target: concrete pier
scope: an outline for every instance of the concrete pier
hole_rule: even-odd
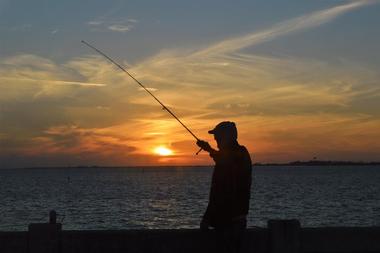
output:
[[[22,232],[0,232],[0,253],[30,253],[35,252],[74,253],[84,253],[153,252],[158,253],[163,252],[168,253],[189,252],[215,252],[216,240],[214,231],[202,232],[196,229],[176,230],[126,230],[74,231],[62,230],[62,226],[58,223],[48,223],[44,224],[31,224],[28,231]],[[334,252],[380,252],[380,227],[336,227],[302,228],[297,220],[269,220],[267,228],[251,228],[247,230],[243,244],[243,252],[267,253],[282,252],[329,253]]]

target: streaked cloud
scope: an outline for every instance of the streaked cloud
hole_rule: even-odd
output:
[[[104,21],[98,20],[94,20],[92,21],[88,21],[87,24],[91,26],[95,26],[100,25],[104,23]]]
[[[157,91],[159,89],[156,88],[146,87],[146,90],[153,92]],[[145,89],[141,87],[140,86],[139,91],[145,91]]]
[[[21,32],[30,31],[32,28],[33,27],[32,24],[21,24],[23,25],[19,25],[11,27],[10,30],[16,32]]]
[[[60,85],[72,85],[87,86],[91,86],[100,87],[107,86],[107,84],[97,83],[79,82],[73,81],[55,80],[46,80],[40,79],[22,78],[3,77],[0,77],[0,80],[9,81],[21,81],[43,83],[50,83]]]
[[[103,17],[100,18],[96,20],[88,21],[86,24],[90,27],[92,31],[101,31],[108,30],[116,32],[123,32],[121,33],[127,32],[133,29],[138,22],[138,20],[129,18],[112,18],[114,19],[109,18],[107,19]]]
[[[367,5],[378,3],[378,1],[368,0],[358,0],[342,5],[319,11],[281,22],[266,30],[256,32],[239,37],[225,40],[210,46],[196,53],[196,55],[229,53],[243,48],[260,44],[274,39],[278,37],[308,29],[322,25],[348,12]]]
[[[138,20],[136,19],[127,19],[128,22],[134,23],[138,23]]]
[[[115,24],[108,26],[108,29],[113,31],[120,32],[125,32],[129,31],[134,27],[131,25],[118,24]]]

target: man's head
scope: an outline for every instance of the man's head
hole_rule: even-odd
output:
[[[219,123],[215,128],[207,132],[210,134],[213,134],[216,141],[219,149],[221,150],[227,148],[231,146],[231,144],[235,143],[237,139],[237,130],[236,126],[234,122],[226,121]]]

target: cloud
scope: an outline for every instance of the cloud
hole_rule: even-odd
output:
[[[232,52],[243,48],[260,44],[274,39],[278,37],[308,29],[322,25],[348,12],[367,5],[376,3],[376,1],[366,0],[358,0],[342,5],[319,11],[281,22],[266,30],[256,32],[243,36],[222,41],[197,52],[196,55],[221,54]]]
[[[24,78],[20,78],[4,77],[0,77],[0,79],[7,81],[7,80],[16,81],[36,82],[39,83],[43,82],[44,83],[50,83],[60,85],[72,85],[87,86],[102,87],[107,86],[107,84],[97,83],[80,82],[74,81],[55,80],[46,80],[40,79]]]
[[[128,22],[134,23],[138,23],[139,21],[136,19],[127,19]]]
[[[134,27],[131,25],[115,24],[108,26],[108,29],[112,31],[121,32],[125,32],[129,31]]]
[[[14,26],[10,28],[11,31],[20,32],[32,31],[31,30],[33,26],[31,25],[33,24],[24,24],[20,25]]]
[[[214,57],[204,58],[201,64],[196,59],[165,54],[164,58],[157,56],[131,68],[131,72],[144,83],[160,88],[151,91],[180,117],[183,122],[201,138],[212,141],[206,131],[220,121],[227,119],[237,121],[242,142],[258,155],[254,158],[266,161],[297,159],[316,153],[327,158],[326,143],[335,158],[360,149],[362,156],[365,150],[378,148],[376,141],[380,136],[377,130],[380,125],[379,116],[365,108],[353,113],[353,102],[366,102],[369,97],[378,97],[380,92],[372,85],[380,80],[376,72],[368,69],[364,72],[351,65],[333,66],[322,62],[294,59],[243,55],[236,58],[222,59],[229,62],[228,66],[211,63],[220,60]],[[23,155],[36,164],[38,157],[49,165],[60,165],[64,156],[74,164],[158,164],[158,158],[151,155],[151,150],[160,145],[172,146],[176,155],[170,163],[210,163],[206,155],[202,154],[194,161],[193,154],[196,150],[192,137],[145,92],[139,92],[139,87],[123,74],[116,71],[113,66],[97,57],[80,57],[59,65],[42,58],[40,66],[35,61],[32,69],[13,64],[21,60],[16,58],[2,60],[8,63],[0,72],[5,75],[0,81],[1,124],[3,164],[17,164],[12,157]],[[58,85],[52,81],[59,77],[70,81],[79,77],[82,83],[104,83],[108,86]],[[45,79],[28,81],[34,74]],[[284,153],[276,158],[270,155],[274,152]],[[31,56],[20,56],[21,59],[39,59]],[[353,141],[349,149],[345,143],[348,139]],[[23,80],[20,76],[29,77]],[[379,102],[374,100],[377,107]]]
[[[146,91],[147,90],[151,92],[154,92],[158,90],[159,89],[155,88],[146,87]],[[139,91],[145,91],[145,89],[141,87],[140,86]]]
[[[138,22],[139,21],[135,19],[117,18],[107,19],[104,17],[102,17],[96,20],[88,21],[86,24],[90,27],[92,31],[103,31],[107,30],[115,32],[119,32],[124,33],[132,30]]]
[[[88,21],[87,24],[91,26],[95,26],[100,25],[104,23],[104,21],[98,20],[94,20],[92,21]]]

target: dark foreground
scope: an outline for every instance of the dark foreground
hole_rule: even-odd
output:
[[[202,232],[196,229],[178,230],[107,230],[70,231],[61,230],[61,224],[31,224],[28,231],[20,232],[0,232],[0,253],[42,253],[46,252],[77,253],[96,253],[105,252],[109,253],[124,252],[153,252],[158,253],[163,252],[167,253],[188,252],[215,252],[216,239],[214,231]],[[333,227],[311,228],[300,228],[298,220],[269,220],[267,228],[252,228],[247,230],[244,240],[243,252],[277,252],[281,253],[296,252],[380,252],[380,227]]]

